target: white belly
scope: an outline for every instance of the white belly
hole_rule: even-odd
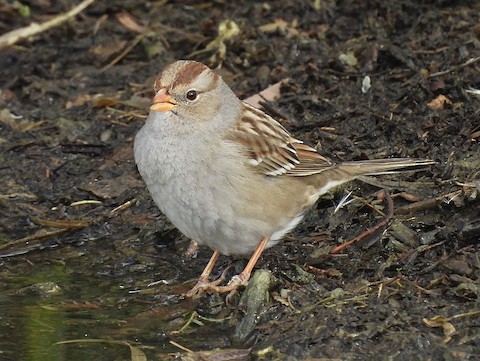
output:
[[[177,228],[188,237],[223,254],[251,254],[262,237],[271,236],[271,240],[267,247],[274,245],[286,233],[295,227],[302,219],[301,215],[297,215],[280,226],[273,226],[269,220],[261,217],[261,206],[251,202],[245,202],[245,191],[249,185],[249,181],[242,172],[238,173],[238,167],[232,170],[232,164],[238,164],[239,159],[227,159],[222,149],[211,150],[208,142],[200,142],[203,147],[192,149],[189,145],[189,141],[183,137],[179,139],[159,139],[151,136],[151,130],[145,127],[140,130],[135,140],[135,159],[139,170],[156,204]],[[143,147],[137,147],[141,142]],[[254,207],[259,207],[258,213]]]

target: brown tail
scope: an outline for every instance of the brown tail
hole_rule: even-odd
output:
[[[322,195],[334,187],[352,180],[362,175],[376,175],[389,174],[407,171],[414,171],[422,169],[429,165],[435,164],[433,160],[423,159],[394,158],[390,159],[383,159],[359,161],[346,162],[326,168],[324,171],[316,175],[315,187],[319,190],[318,195]]]
[[[363,175],[376,175],[389,174],[407,171],[414,171],[423,169],[429,165],[435,164],[433,160],[423,159],[397,158],[393,158],[391,159],[381,159],[360,161],[346,162],[337,165],[336,168],[352,175],[353,177]]]

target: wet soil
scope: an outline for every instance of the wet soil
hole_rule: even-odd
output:
[[[480,66],[480,3],[476,1],[280,1],[273,2],[183,1],[122,1],[96,2],[67,23],[0,51],[0,241],[2,326],[1,359],[114,359],[120,355],[94,344],[54,344],[65,340],[94,338],[129,342],[150,359],[173,359],[174,352],[189,360],[256,359],[279,360],[339,359],[344,360],[472,360],[480,358],[479,310],[480,164]],[[268,299],[256,312],[253,326],[240,335],[237,326],[245,316],[245,307],[236,296],[228,306],[218,294],[191,301],[180,296],[191,286],[210,256],[211,251],[203,248],[193,260],[184,256],[188,242],[154,206],[137,172],[132,155],[132,139],[146,117],[155,75],[169,62],[190,57],[216,68],[242,99],[284,80],[279,97],[264,106],[295,135],[334,161],[398,157],[431,158],[438,163],[424,171],[355,182],[319,202],[302,223],[285,241],[265,252],[257,267],[270,270],[275,280],[269,287]],[[32,14],[22,17],[18,2],[0,3],[0,33],[38,22],[42,22],[72,8],[74,1],[23,1]],[[331,250],[379,223],[387,206],[376,194],[380,188],[387,189],[397,209],[387,225],[337,254]],[[339,200],[351,190],[354,201],[336,211]],[[217,277],[230,261],[224,256],[215,270]],[[235,260],[233,273],[244,265],[244,260]],[[125,347],[123,358],[137,359]],[[179,345],[196,352],[181,351]]]

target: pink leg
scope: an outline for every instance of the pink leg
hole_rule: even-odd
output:
[[[223,272],[220,278],[212,282],[208,282],[208,278],[220,253],[217,251],[214,252],[209,262],[200,276],[196,285],[189,291],[185,294],[187,297],[191,297],[201,295],[204,291],[209,291],[221,293],[230,292],[230,294],[227,298],[233,294],[239,286],[247,284],[252,271],[270,239],[270,237],[263,237],[259,242],[249,261],[244,269],[240,274],[233,277],[226,286],[218,286],[223,281],[226,272],[228,268]]]
[[[220,252],[215,250],[210,259],[199,278],[195,286],[185,294],[188,297],[193,297],[197,295],[201,295],[205,290],[213,286],[216,286],[224,280],[226,271],[228,270],[228,268],[223,272],[220,278],[212,282],[208,282],[208,279],[219,256],[220,256]]]
[[[220,293],[229,292],[233,292],[241,285],[246,285],[251,275],[251,273],[259,258],[263,252],[271,237],[263,237],[260,241],[251,257],[250,257],[249,261],[244,269],[240,274],[233,277],[226,286],[221,286],[213,285],[208,287],[208,290],[214,291]]]

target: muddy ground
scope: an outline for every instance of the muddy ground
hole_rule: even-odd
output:
[[[41,331],[54,334],[37,354],[53,352],[50,344],[93,334],[100,339],[125,340],[139,348],[150,359],[166,359],[181,355],[184,359],[357,360],[470,360],[480,359],[480,264],[478,255],[480,234],[480,94],[474,90],[480,88],[480,3],[476,1],[318,1],[232,2],[220,1],[96,1],[79,15],[61,25],[0,51],[0,236],[2,301],[16,316],[4,311],[1,350],[5,360],[32,359],[22,318],[33,317],[21,307],[46,306],[64,312],[67,325],[59,335],[53,326]],[[314,146],[333,161],[407,156],[434,159],[437,164],[421,172],[356,182],[321,200],[296,230],[282,243],[266,252],[256,268],[270,270],[275,279],[252,324],[240,335],[239,326],[247,306],[236,297],[229,306],[216,294],[192,301],[180,296],[194,283],[212,252],[203,248],[193,260],[183,256],[189,242],[167,222],[152,202],[138,174],[132,156],[132,140],[147,114],[154,77],[166,64],[187,57],[215,66],[242,99],[284,79],[279,98],[265,105],[297,137]],[[0,33],[44,21],[73,8],[75,1],[37,0],[0,3]],[[378,211],[387,207],[375,196],[380,187],[388,190],[397,209],[392,220],[373,234],[334,255],[331,250],[381,221]],[[85,359],[87,344],[69,345],[64,355],[47,359]],[[355,201],[334,212],[339,200],[350,190]],[[88,359],[111,359],[104,349],[94,349]],[[229,263],[228,258],[221,258],[216,275]],[[366,75],[371,78],[371,88],[361,90]],[[192,314],[194,322],[178,332]],[[234,261],[237,271],[246,261]],[[179,345],[196,352],[181,351]]]

